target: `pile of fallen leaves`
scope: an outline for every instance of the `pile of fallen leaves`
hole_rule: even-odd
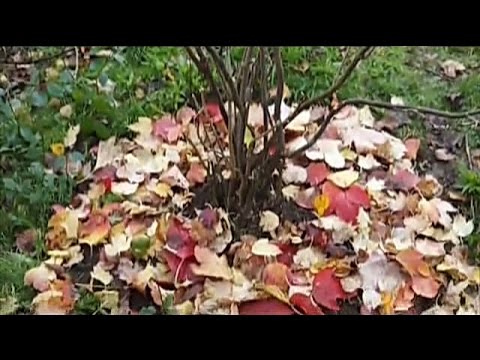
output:
[[[166,310],[180,314],[300,314],[316,315],[341,313],[347,306],[362,314],[478,314],[480,310],[478,294],[480,270],[468,263],[462,240],[472,232],[473,224],[462,216],[453,204],[445,200],[442,184],[430,174],[420,176],[414,171],[420,143],[417,139],[401,140],[382,130],[367,107],[359,109],[348,105],[334,117],[321,139],[300,157],[287,160],[282,176],[284,198],[316,215],[315,220],[293,223],[278,216],[273,208],[260,214],[261,236],[245,235],[234,242],[229,214],[223,209],[204,204],[193,217],[184,215],[198,186],[208,180],[205,165],[216,160],[215,151],[229,151],[220,143],[228,141],[218,109],[207,109],[199,114],[185,107],[175,115],[166,115],[158,119],[142,118],[130,126],[134,140],[110,138],[91,150],[93,161],[77,168],[86,192],[75,195],[69,207],[56,206],[45,239],[49,259],[25,274],[25,282],[39,292],[32,304],[35,314],[67,314],[73,310],[81,289],[86,289],[98,297],[104,309],[112,314],[136,314],[130,301],[133,293],[142,294],[160,314]],[[292,151],[304,145],[319,127],[310,121],[325,109],[315,108],[301,113],[286,128],[287,150]],[[262,107],[251,105],[249,123],[256,132],[244,140],[249,143],[264,131]],[[223,141],[207,144],[209,126],[221,126],[215,133]],[[64,145],[67,149],[74,145],[78,128],[69,131]],[[281,118],[286,119],[295,108],[282,104]],[[80,283],[77,274],[87,268],[87,282]],[[262,149],[262,140],[255,144],[255,152]],[[226,168],[222,175],[227,179],[230,173]]]

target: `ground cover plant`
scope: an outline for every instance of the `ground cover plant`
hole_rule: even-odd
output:
[[[213,48],[4,48],[1,54],[0,191],[0,313],[78,314],[477,314],[480,273],[477,263],[478,239],[475,217],[480,194],[478,136],[478,49],[465,48]]]

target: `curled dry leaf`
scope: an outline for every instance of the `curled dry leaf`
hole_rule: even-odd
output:
[[[200,184],[204,183],[207,175],[207,171],[201,164],[197,163],[192,163],[188,172],[187,173],[186,177],[193,185]]]
[[[176,165],[173,165],[172,167],[160,176],[159,180],[169,184],[171,186],[177,186],[184,189],[188,189],[189,187],[189,183],[182,173]]]
[[[372,154],[368,154],[365,156],[360,155],[358,159],[357,163],[359,167],[365,170],[370,170],[379,167],[381,164],[376,160]]]
[[[73,146],[76,142],[77,141],[77,137],[80,131],[80,125],[74,125],[76,126],[71,126],[68,130],[66,135],[64,139],[64,146],[68,148]]]
[[[277,229],[280,223],[280,221],[278,215],[273,212],[269,210],[268,210],[261,213],[259,226],[261,227],[264,232],[271,232]]]
[[[158,137],[170,143],[176,142],[182,134],[182,126],[176,123],[174,119],[171,115],[165,115],[160,119],[154,122],[152,128],[153,126],[153,134]]]
[[[469,236],[473,231],[474,227],[473,221],[472,220],[466,221],[465,217],[462,215],[456,215],[454,219],[452,225],[452,229],[456,236],[461,237],[461,238]]]
[[[282,173],[282,180],[283,180],[285,184],[289,185],[290,184],[303,184],[307,181],[308,175],[307,170],[304,168],[300,166],[289,163],[287,163],[286,167]]]
[[[260,239],[253,243],[251,250],[252,254],[259,256],[268,257],[275,257],[281,254],[282,254],[282,252],[278,246],[274,244],[270,243],[268,239]]]
[[[266,285],[272,285],[277,286],[280,290],[285,292],[288,291],[289,285],[287,278],[288,267],[281,263],[270,263],[264,268],[262,277],[263,281]]]
[[[56,279],[56,275],[54,271],[48,268],[43,264],[39,266],[31,269],[26,272],[24,276],[24,281],[25,285],[30,286],[37,290],[41,292],[47,291],[50,286],[50,282]]]
[[[113,280],[113,276],[107,271],[106,271],[98,264],[97,264],[93,267],[93,271],[90,274],[93,279],[97,280],[106,286],[110,284]]]
[[[201,265],[192,264],[192,270],[195,275],[217,278],[228,280],[232,280],[232,272],[229,266],[225,255],[219,257],[213,252],[207,248],[196,246],[194,250],[194,254],[196,259]]]
[[[295,185],[287,185],[287,186],[282,188],[282,193],[286,200],[292,200],[296,198],[300,190],[300,187]]]
[[[418,151],[419,151],[421,143],[420,139],[414,138],[410,138],[405,141],[406,153],[407,157],[412,160],[416,160]]]
[[[310,148],[305,152],[306,157],[310,160],[314,161],[323,160],[331,167],[336,169],[340,169],[345,167],[345,159],[339,149],[342,144],[342,142],[338,140],[326,139],[320,139]]]
[[[455,60],[450,59],[445,61],[441,64],[441,67],[445,75],[450,78],[456,78],[458,75],[466,70],[466,67],[461,63]]]
[[[30,253],[34,251],[35,247],[35,243],[37,239],[37,231],[34,229],[28,229],[16,235],[16,247],[21,251],[26,253]]]
[[[400,170],[395,173],[395,175],[391,176],[389,180],[394,189],[408,191],[415,187],[421,179],[416,175],[410,171],[406,170]]]
[[[448,162],[454,160],[456,156],[452,153],[447,150],[449,149],[441,148],[435,150],[435,158],[440,161]]]

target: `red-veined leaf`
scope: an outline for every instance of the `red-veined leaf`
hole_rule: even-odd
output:
[[[339,279],[334,275],[335,269],[328,268],[319,272],[315,277],[313,283],[312,296],[316,303],[324,307],[333,311],[339,311],[340,308],[337,302],[339,300],[343,300],[347,298],[347,294],[345,292],[342,287]]]

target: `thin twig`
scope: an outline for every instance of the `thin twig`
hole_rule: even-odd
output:
[[[75,47],[75,67],[73,75],[73,78],[76,79],[77,77],[78,72],[79,68],[79,52],[78,47]]]
[[[216,66],[220,73],[221,77],[223,77],[227,84],[230,90],[232,96],[232,100],[234,101],[239,110],[241,117],[244,118],[245,116],[245,109],[244,105],[241,101],[239,94],[231,77],[230,77],[223,61],[217,52],[211,47],[206,47],[207,52],[210,54]]]
[[[337,81],[332,84],[328,89],[319,95],[310,99],[305,101],[298,106],[292,114],[288,117],[284,123],[284,127],[285,126],[298,115],[298,114],[316,104],[329,97],[339,89],[346,81],[350,76],[360,61],[364,59],[366,55],[372,47],[366,46],[368,47],[362,47],[355,56],[352,61],[346,69],[344,73],[339,77]]]
[[[319,128],[312,138],[304,145],[298,149],[290,153],[285,155],[285,157],[290,158],[299,155],[313,146],[322,135],[328,126],[333,117],[343,109],[349,103],[344,102],[334,110],[330,111],[330,112],[323,121],[322,123],[321,121],[324,116],[322,116],[314,120],[314,122],[321,122],[321,124]]]
[[[275,102],[274,113],[274,118],[276,122],[281,122],[280,114],[281,110],[281,104],[283,99],[284,83],[284,73],[283,68],[280,51],[278,47],[273,50],[273,59],[275,66],[277,81],[277,85]]]
[[[343,104],[352,105],[365,105],[373,107],[394,110],[410,111],[414,111],[425,114],[433,115],[441,117],[453,119],[468,118],[472,116],[480,114],[480,109],[477,109],[465,112],[448,112],[426,107],[405,105],[395,105],[390,103],[384,102],[365,99],[351,99],[343,102]]]
[[[469,165],[469,169],[472,170],[473,168],[473,164],[470,150],[468,138],[468,134],[465,134],[465,147],[468,161]],[[472,197],[470,197],[470,202],[471,212],[472,218],[475,218],[475,209],[474,198]]]
[[[363,47],[357,54],[343,74],[329,89],[325,91],[321,94],[302,103],[282,122],[277,124],[272,128],[267,129],[264,133],[260,134],[255,140],[256,141],[261,138],[267,135],[271,132],[276,130],[277,127],[283,126],[284,128],[291,122],[295,119],[298,114],[307,109],[312,105],[319,103],[325,99],[330,96],[342,86],[353,72],[359,62],[366,57],[366,55],[371,47]]]
[[[209,85],[212,91],[213,91],[219,102],[219,105],[222,116],[227,123],[228,121],[228,115],[223,104],[221,100],[221,96],[212,74],[209,64],[204,55],[201,51],[197,51],[196,55],[192,48],[186,47],[187,53],[196,66],[199,71],[203,74]]]

